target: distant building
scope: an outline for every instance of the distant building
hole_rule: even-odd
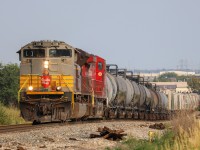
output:
[[[152,81],[160,75],[159,73],[140,73],[136,75],[140,75],[142,78],[143,76],[146,81],[150,81],[151,82]]]
[[[168,89],[175,92],[191,92],[191,90],[192,89],[188,88],[188,86],[187,82],[150,82],[156,84],[161,90],[165,90]]]
[[[159,77],[161,75],[167,73],[175,73],[179,76],[183,76],[182,75],[184,76],[195,75],[195,72],[191,72],[181,71],[162,71],[159,73],[140,73],[136,75],[141,75],[139,76],[144,77],[144,79],[151,82],[155,79]],[[174,80],[172,77],[171,81],[173,82],[177,82],[176,81],[175,77]]]
[[[181,71],[162,71],[161,70],[160,75],[167,73],[175,73],[179,76],[183,76],[181,75],[186,76],[191,75],[195,75],[195,72],[191,72]]]

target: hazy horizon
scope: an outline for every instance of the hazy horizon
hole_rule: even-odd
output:
[[[146,0],[141,1],[131,0],[120,1],[116,0],[105,1],[107,0],[95,1],[90,0],[80,1],[75,0],[71,1],[67,0],[54,1],[48,0],[41,1],[37,0],[33,1],[25,1],[27,0],[15,1],[7,0],[1,2],[0,9],[0,16],[1,22],[0,27],[0,49],[1,53],[0,58],[0,62],[5,63],[19,63],[17,52],[20,48],[31,41],[42,40],[60,40],[91,53],[98,55],[106,59],[107,63],[116,63],[120,68],[135,69],[145,69],[149,70],[164,69],[200,69],[200,58],[199,60],[200,48],[199,40],[200,32],[200,1],[174,0],[163,1],[155,0],[150,1]]]

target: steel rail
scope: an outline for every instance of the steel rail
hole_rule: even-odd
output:
[[[135,120],[127,119],[111,119],[107,120],[97,119],[91,119],[93,120],[79,121],[69,121],[62,123],[61,122],[45,123],[34,125],[30,123],[26,124],[10,125],[0,125],[0,134],[2,134],[12,132],[27,132],[31,130],[42,129],[40,128],[50,127],[68,126],[82,124],[98,123],[109,122],[120,122],[133,121],[137,121]],[[165,121],[167,120],[155,120],[152,122],[156,122]],[[142,121],[141,122],[145,120],[138,120],[137,119],[138,122]],[[147,122],[149,122],[148,120]]]

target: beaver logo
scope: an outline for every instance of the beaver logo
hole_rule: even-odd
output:
[[[100,72],[99,71],[98,76],[102,76],[102,72]]]
[[[41,79],[41,83],[44,88],[48,88],[49,86],[51,81],[50,76],[42,76]]]

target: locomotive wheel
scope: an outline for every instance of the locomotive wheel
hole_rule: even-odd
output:
[[[135,119],[135,115],[133,111],[131,114],[131,118],[134,119]]]
[[[37,125],[42,123],[38,120],[34,120],[32,124],[33,125]]]
[[[132,111],[131,115],[131,118],[134,119],[134,113]]]
[[[125,111],[123,111],[123,117],[124,119],[127,118],[127,112]]]
[[[162,120],[162,114],[159,114],[159,120]]]
[[[160,115],[158,114],[156,114],[156,120],[160,120]]]
[[[119,118],[119,113],[117,109],[114,114],[114,118]]]
[[[145,120],[149,120],[149,114],[145,113],[145,117],[144,115],[145,119]]]
[[[161,114],[161,120],[165,119],[164,118],[164,114]]]
[[[144,112],[140,112],[139,114],[139,118],[140,120],[144,120],[145,116]]]
[[[104,113],[104,117],[107,119],[108,119],[110,114],[109,112],[110,111],[106,109]]]
[[[165,121],[167,118],[167,114],[165,114],[164,117]]]
[[[139,113],[138,112],[134,112],[134,116],[133,114],[134,118],[132,118],[138,120],[139,118]]]
[[[153,114],[153,120],[156,120],[156,114]]]
[[[152,113],[150,113],[149,116],[149,120],[154,120],[154,117]]]
[[[171,120],[171,115],[169,114],[167,114],[167,120]]]

